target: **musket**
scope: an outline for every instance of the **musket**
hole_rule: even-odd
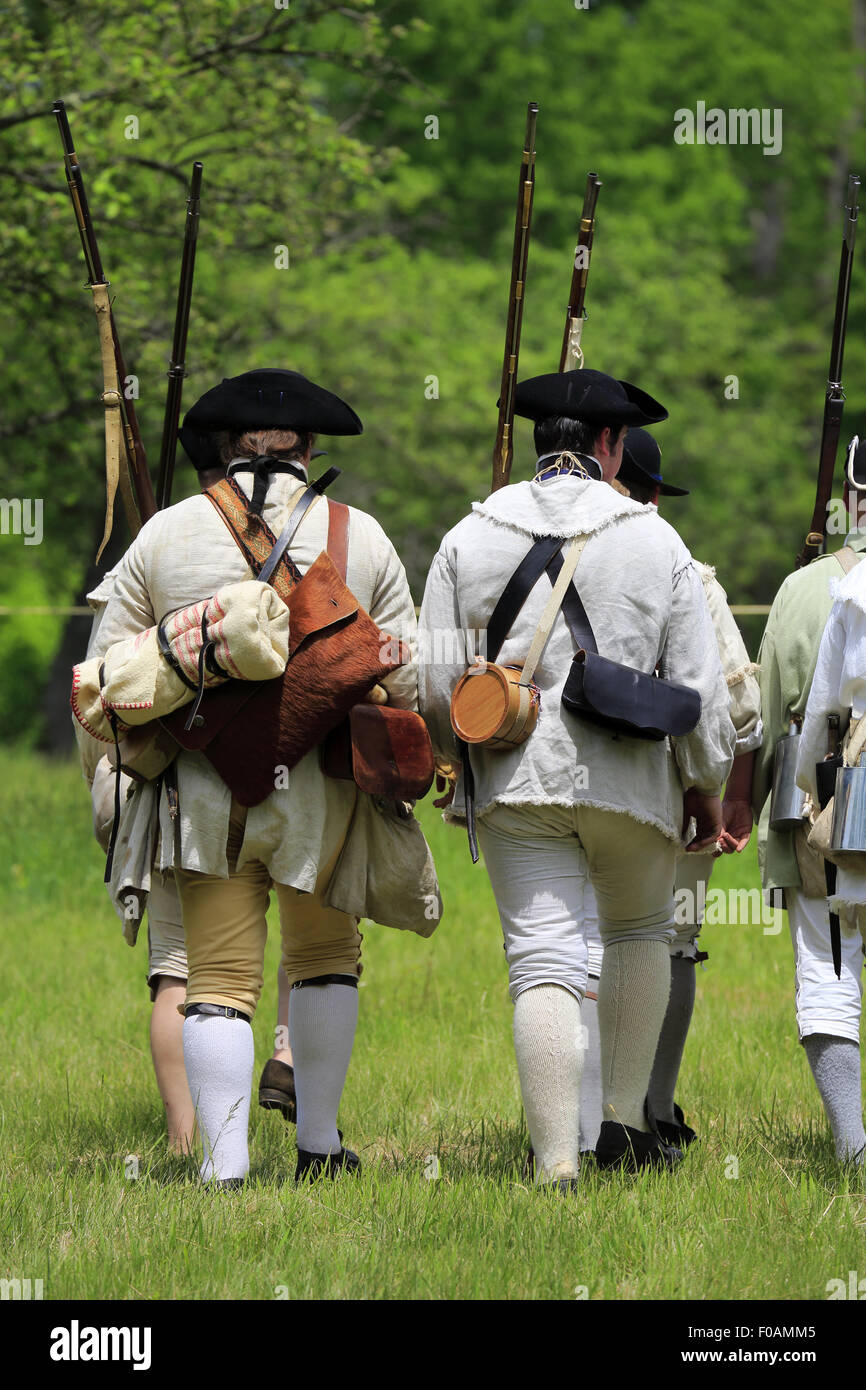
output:
[[[561,351],[559,371],[562,372],[583,366],[583,353],[581,347],[582,328],[585,315],[584,305],[590,258],[594,235],[596,205],[601,182],[595,173],[591,172],[587,175],[587,181],[574,261],[572,278]]]
[[[111,533],[115,492],[119,486],[130,531],[134,537],[143,523],[155,513],[156,508],[153,490],[134,406],[123,392],[127,374],[108,293],[109,282],[105,276],[79,163],[74,147],[64,103],[58,100],[53,105],[63,146],[66,177],[79,232],[100,333],[104,386],[102,398],[106,413],[107,506],[104,535],[97,554],[98,561]],[[125,454],[126,468],[120,466],[120,443]]]
[[[535,138],[538,104],[531,101],[528,105],[526,131],[519,178],[505,346],[499,403],[499,417],[493,457],[492,491],[508,484],[513,454],[513,427],[516,381],[527,269],[535,175]]]
[[[174,472],[185,367],[186,349],[198,232],[200,196],[203,165],[197,161],[193,164],[188,199],[171,357],[168,372],[168,383],[155,503],[160,510],[169,505]]]
[[[859,206],[860,177],[850,174],[839,272],[829,370],[822,429],[816,497],[811,524],[802,549],[795,562],[798,569],[815,558],[826,542],[827,508],[832,492],[845,397],[842,385],[842,370],[853,258]]]

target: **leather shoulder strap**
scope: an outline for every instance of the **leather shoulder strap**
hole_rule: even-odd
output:
[[[500,649],[532,589],[553,556],[558,554],[564,543],[564,538],[542,537],[537,539],[510,578],[494,609],[488,624],[486,659],[490,662],[496,662]]]
[[[330,470],[316,487],[308,488],[293,512],[280,540],[285,542],[271,576],[269,568],[278,540],[262,518],[250,512],[246,496],[234,479],[225,478],[203,493],[216,508],[256,576],[270,582],[284,601],[302,576],[286,552],[287,543],[310,504],[320,494],[319,486],[328,484],[339,470]],[[345,583],[348,552],[349,509],[345,504],[337,503],[328,498],[329,520],[327,551]]]
[[[258,575],[276,544],[276,538],[263,519],[250,513],[246,496],[234,479],[225,478],[206,490],[203,495],[212,503],[228,528],[254,574]],[[283,600],[301,578],[300,571],[284,553],[272,584]]]
[[[853,568],[863,557],[850,546],[844,545],[839,551],[835,552],[835,557],[845,574],[849,573]]]
[[[347,575],[349,519],[349,510],[348,506],[328,498],[329,521],[326,550],[345,584]]]

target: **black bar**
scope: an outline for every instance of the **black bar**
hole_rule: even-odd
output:
[[[203,164],[197,161],[193,165],[188,200],[171,358],[168,370],[168,384],[156,495],[157,508],[161,510],[169,505],[177,450],[177,439],[185,373],[186,351],[199,221],[200,198]]]

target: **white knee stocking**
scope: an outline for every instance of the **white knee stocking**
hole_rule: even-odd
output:
[[[599,1018],[601,1042],[604,1118],[646,1132],[648,1128],[644,1113],[644,1104],[653,1063],[670,993],[671,973],[669,949],[665,942],[638,938],[630,941],[617,940],[605,947],[599,990]]]
[[[248,1127],[254,1056],[252,1027],[244,1020],[217,1015],[194,1014],[186,1018],[183,1027],[183,1050],[188,1082],[201,1133],[204,1156],[201,1171],[202,1180],[246,1177],[249,1170]]]
[[[514,1004],[514,1042],[522,1095],[536,1162],[536,1183],[577,1176],[579,1161],[579,1098],[584,1045],[580,1002],[569,990],[555,984],[542,984],[522,991]]]
[[[339,983],[317,984],[311,982],[291,991],[289,1022],[298,1110],[297,1125],[297,1143],[299,1149],[318,1154],[339,1153],[341,1146],[337,1130],[337,1114],[351,1055],[358,1017],[358,991],[356,987]]]

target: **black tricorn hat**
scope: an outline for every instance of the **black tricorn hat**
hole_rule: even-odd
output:
[[[183,426],[199,433],[222,430],[240,432],[257,429],[287,429],[334,435],[354,435],[362,433],[363,427],[360,418],[343,400],[295,371],[276,369],[259,369],[225,380],[204,394],[186,414]]]
[[[866,441],[861,443],[858,436],[854,436],[849,444],[846,457],[845,476],[848,486],[857,491],[866,491]]]
[[[557,416],[601,424],[641,425],[661,422],[668,417],[668,411],[657,401],[639,388],[592,369],[583,368],[561,373],[549,373],[517,383],[515,399],[515,413],[534,421]]]
[[[197,471],[216,469],[222,467],[216,433],[196,430],[185,424],[178,430],[178,439],[188,457]]]
[[[674,496],[689,495],[689,490],[674,486],[663,481],[661,469],[661,450],[657,441],[643,428],[631,428],[625,436],[621,466],[616,477],[627,486],[630,480],[644,486],[655,482],[661,495]]]

